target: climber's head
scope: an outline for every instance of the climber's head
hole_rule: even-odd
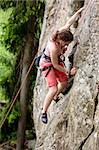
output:
[[[72,43],[73,39],[73,34],[68,30],[65,29],[61,31],[58,31],[53,35],[52,40],[56,43],[60,45],[61,47],[62,48],[69,45],[71,41]]]

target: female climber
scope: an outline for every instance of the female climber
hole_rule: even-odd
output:
[[[52,36],[48,42],[43,55],[42,56],[40,62],[40,67],[42,71],[42,73],[46,80],[47,84],[49,88],[49,90],[46,96],[44,101],[43,108],[41,116],[41,121],[46,124],[48,122],[47,111],[52,101],[53,100],[57,102],[59,101],[59,97],[58,96],[63,90],[66,87],[69,75],[70,74],[73,75],[76,73],[76,69],[74,66],[71,70],[70,73],[68,73],[68,72],[62,60],[61,59],[61,54],[62,54],[66,51],[68,46],[73,40],[73,35],[70,31],[69,29],[70,27],[83,10],[85,8],[80,8],[67,22],[65,25],[65,26],[62,27],[53,35]]]

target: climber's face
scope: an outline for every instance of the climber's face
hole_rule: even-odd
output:
[[[59,41],[61,49],[65,49],[65,51],[70,43],[69,41],[66,42],[62,40]]]
[[[67,46],[68,47],[66,44],[65,46],[62,50],[63,55],[67,50]]]

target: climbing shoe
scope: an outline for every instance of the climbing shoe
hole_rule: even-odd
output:
[[[53,100],[57,103],[60,99],[58,96],[56,99]]]
[[[41,116],[41,121],[46,124],[47,124],[48,120],[46,111],[45,113],[42,113]]]

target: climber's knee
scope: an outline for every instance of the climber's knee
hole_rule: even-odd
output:
[[[60,89],[61,88],[65,88],[67,85],[67,81],[63,81],[65,82],[59,82]]]
[[[54,95],[57,93],[58,89],[58,87],[56,86],[52,86],[54,87],[50,87],[50,90],[53,96]]]

